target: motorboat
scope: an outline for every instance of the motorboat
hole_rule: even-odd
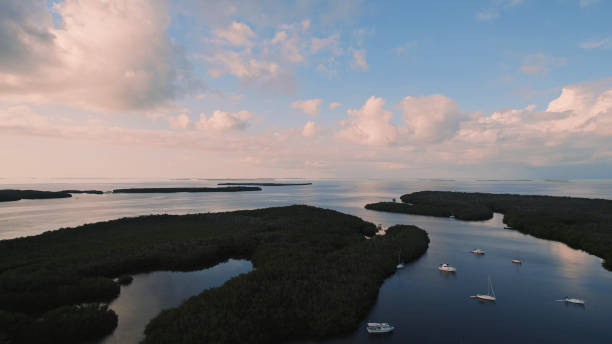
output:
[[[380,334],[389,333],[393,331],[394,330],[394,326],[393,326],[388,323],[368,323],[366,329],[368,333],[375,334]]]
[[[575,304],[584,305],[585,303],[585,301],[581,299],[575,298],[570,298],[566,296],[562,299],[555,300],[558,302],[572,303]]]
[[[512,259],[512,263],[518,264],[522,264],[522,261],[518,259]]]
[[[440,264],[438,267],[438,270],[446,272],[456,272],[456,268],[449,265],[445,263],[444,264]]]
[[[485,251],[479,248],[475,249],[470,252],[473,253],[477,255],[484,255],[485,253]]]
[[[487,294],[476,294],[475,296],[471,296],[471,298],[475,298],[481,301],[488,301],[495,302],[496,298],[495,293],[493,289],[493,285],[490,277],[489,275],[488,282],[488,290]]]

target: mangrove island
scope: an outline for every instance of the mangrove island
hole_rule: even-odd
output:
[[[373,210],[420,215],[447,217],[453,216],[461,220],[486,220],[492,218],[494,212],[505,214],[503,221],[510,228],[539,238],[560,241],[575,249],[580,249],[604,259],[603,266],[612,271],[612,200],[528,195],[426,191],[421,191],[401,196],[402,203],[386,202],[367,204],[365,208]]]
[[[426,232],[414,226],[397,225],[389,228],[384,236],[375,236],[376,226],[357,217],[330,210],[301,205],[242,211],[184,215],[153,215],[121,219],[50,231],[36,236],[0,241],[3,258],[0,262],[0,342],[30,343],[49,342],[77,342],[99,338],[113,331],[117,324],[117,315],[105,306],[120,293],[119,283],[127,283],[131,274],[160,270],[189,271],[210,267],[231,258],[249,259],[255,268],[252,272],[234,277],[220,287],[207,290],[189,299],[177,308],[163,311],[145,329],[145,343],[266,343],[305,339],[318,339],[343,334],[354,330],[373,305],[383,280],[394,273],[399,250],[405,263],[417,259],[427,250],[429,240]]]
[[[259,191],[263,190],[259,187],[237,186],[231,186],[229,187],[190,187],[168,188],[135,188],[117,189],[113,190],[113,193],[178,193],[185,192],[189,193],[210,192],[230,192],[253,191]]]
[[[259,186],[297,186],[308,185],[312,185],[312,183],[261,183],[236,183],[232,182],[230,183],[219,183],[216,185],[238,185]]]
[[[0,191],[0,202],[17,201],[23,199],[44,199],[67,198],[72,197],[71,194],[83,193],[90,194],[102,194],[102,191],[94,190],[73,190],[51,191],[25,190],[5,189]]]

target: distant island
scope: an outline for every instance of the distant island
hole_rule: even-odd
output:
[[[72,197],[71,194],[83,193],[90,194],[103,194],[103,191],[93,190],[73,190],[51,191],[25,190],[5,189],[0,191],[0,202],[17,201],[23,199],[44,199],[67,198]]]
[[[189,299],[177,308],[163,311],[146,326],[144,343],[273,343],[304,339],[322,339],[354,331],[374,304],[383,280],[394,273],[399,250],[405,263],[416,259],[426,251],[429,240],[426,232],[414,226],[397,225],[389,228],[384,236],[375,236],[376,226],[357,217],[330,210],[301,205],[232,212],[182,215],[153,215],[102,222],[48,232],[36,236],[0,241],[0,340],[23,343],[72,342],[98,339],[113,331],[117,324],[117,315],[104,305],[119,295],[121,281],[127,282],[131,274],[159,270],[189,271],[213,266],[230,258],[249,259],[256,268],[249,273],[237,276],[220,287],[207,290]]]
[[[503,221],[508,227],[539,238],[560,241],[575,249],[580,249],[604,259],[603,266],[612,271],[612,200],[563,197],[504,194],[423,191],[400,196],[403,203],[385,202],[366,204],[365,209],[391,212],[444,217],[452,216],[461,220],[486,220],[492,218],[494,211],[504,214]]]
[[[308,185],[312,185],[312,183],[267,183],[269,182],[263,183],[239,183],[231,182],[229,183],[219,183],[216,185],[239,185],[260,186],[293,186]]]
[[[187,192],[191,193],[206,192],[230,192],[253,191],[259,191],[263,190],[259,187],[236,186],[232,187],[193,187],[171,188],[173,187],[165,188],[135,188],[117,189],[113,190],[113,193],[174,193]]]

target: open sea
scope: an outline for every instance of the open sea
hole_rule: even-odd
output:
[[[349,180],[345,179],[295,180],[264,180],[266,182],[312,182],[314,185],[265,187],[259,192],[216,193],[132,194],[75,195],[66,199],[28,200],[0,203],[0,240],[39,234],[45,231],[118,218],[150,214],[180,214],[248,209],[297,204],[306,204],[341,211],[384,226],[407,224],[419,226],[428,232],[431,242],[425,255],[397,272],[382,284],[376,304],[354,332],[346,336],[325,341],[329,343],[590,343],[612,343],[612,273],[602,268],[601,259],[557,242],[539,239],[503,228],[502,215],[497,213],[490,221],[467,222],[444,218],[377,212],[364,209],[366,203],[390,200],[408,192],[432,190],[530,194],[612,199],[612,180],[475,180],[463,179]],[[219,286],[229,278],[253,269],[249,261],[231,260],[208,269],[190,272],[159,272],[137,275],[131,285],[122,288],[120,296],[109,306],[119,314],[119,326],[114,334],[104,339],[104,343],[135,343],[140,341],[145,324],[162,309],[179,305],[183,300],[208,288]],[[36,190],[93,189],[108,191],[118,188],[212,186],[229,180],[190,179],[186,180],[99,179],[0,180],[0,189],[32,189]],[[364,325],[369,321],[390,323],[397,328],[391,335],[368,335]],[[481,303],[468,296],[487,292],[488,276],[492,280],[497,299],[497,303]],[[565,296],[583,298],[587,304],[580,306],[554,301]],[[443,262],[458,268],[455,274],[442,273],[436,269]],[[485,249],[486,255],[476,256],[468,252],[475,248]],[[510,263],[513,258],[522,259],[523,265]]]

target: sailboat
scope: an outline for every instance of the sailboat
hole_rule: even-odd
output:
[[[555,300],[555,301],[560,302],[571,303],[575,304],[584,305],[585,303],[585,301],[581,299],[575,298],[570,298],[566,296],[562,299]]]
[[[400,269],[404,267],[404,265],[401,261],[401,249],[398,255],[398,265],[395,267],[398,269]]]
[[[486,301],[490,301],[495,302],[496,298],[495,293],[493,289],[493,285],[490,277],[489,275],[488,282],[488,293],[486,294],[476,294],[475,296],[471,296],[471,298],[475,298],[479,300]]]

